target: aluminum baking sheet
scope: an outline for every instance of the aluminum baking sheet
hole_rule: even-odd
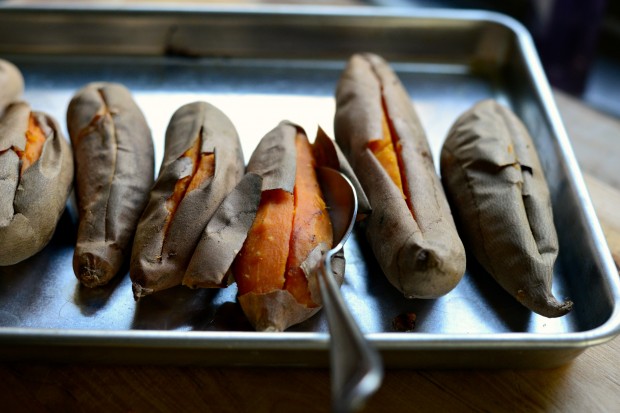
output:
[[[311,136],[319,124],[331,135],[336,83],[348,57],[354,52],[373,51],[389,60],[408,90],[428,136],[436,160],[450,124],[476,101],[491,97],[512,108],[524,121],[535,139],[550,185],[561,249],[554,276],[554,295],[574,300],[574,310],[565,317],[550,320],[524,309],[471,262],[463,280],[450,294],[435,300],[406,300],[386,281],[359,229],[346,245],[346,279],[341,292],[368,339],[380,350],[388,367],[550,367],[568,362],[588,347],[611,339],[620,329],[618,278],[529,35],[517,22],[500,15],[483,12],[277,7],[259,9],[187,8],[183,9],[10,7],[0,5],[0,55],[21,67],[26,81],[25,99],[36,109],[46,111],[64,124],[67,105],[74,92],[88,81],[102,80],[120,82],[129,87],[147,117],[155,139],[157,164],[161,161],[165,127],[173,112],[183,104],[197,100],[212,102],[230,116],[240,133],[246,160],[261,137],[284,118],[302,124]],[[0,268],[0,358],[15,360],[54,360],[157,363],[327,365],[328,342],[327,323],[321,314],[283,333],[253,333],[235,301],[235,286],[222,290],[191,290],[180,286],[134,302],[127,271],[106,287],[93,290],[79,287],[71,267],[76,228],[75,203],[70,202],[52,241],[40,254],[14,266]],[[396,332],[391,322],[402,313],[416,313],[417,321],[413,332]]]

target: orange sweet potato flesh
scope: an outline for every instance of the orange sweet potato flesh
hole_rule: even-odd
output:
[[[402,171],[401,145],[396,134],[392,132],[389,122],[384,109],[382,116],[382,138],[369,141],[368,146],[375,156],[383,168],[400,191],[410,210],[413,211],[407,188],[406,176]]]
[[[306,277],[300,266],[306,259],[311,251],[322,242],[332,247],[332,227],[320,189],[314,168],[315,164],[311,147],[305,135],[299,132],[296,137],[296,178],[293,195],[281,189],[270,190],[263,192],[257,215],[242,249],[233,265],[233,273],[236,279],[240,296],[250,292],[261,294],[283,289],[291,293],[297,302],[308,307],[318,306],[312,300]]]
[[[289,252],[289,244],[293,220],[294,208],[294,196],[280,188],[263,192],[256,217],[243,246],[233,265],[233,273],[238,286],[239,296],[251,292],[260,294],[283,288],[285,280],[284,276]]]
[[[201,153],[199,162],[198,166],[195,170],[193,176],[189,185],[187,189],[186,193],[188,193],[199,187],[204,181],[214,175],[215,167],[215,157],[214,153]]]
[[[290,245],[290,250],[287,265],[285,288],[295,297],[296,301],[309,307],[314,307],[317,305],[312,301],[306,277],[300,266],[314,248],[322,242],[331,247],[333,241],[332,227],[320,189],[315,170],[315,161],[313,157],[312,149],[305,134],[298,134],[296,138],[297,160],[296,178],[294,191],[295,203],[295,210]]]
[[[38,160],[41,155],[44,144],[46,140],[46,137],[40,126],[37,123],[35,119],[31,114],[29,118],[28,128],[25,134],[26,139],[26,143],[23,151],[16,148],[13,148],[21,161],[20,174],[21,175],[33,164]]]

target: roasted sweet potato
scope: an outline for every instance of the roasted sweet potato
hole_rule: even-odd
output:
[[[445,187],[456,217],[459,229],[467,247],[481,264],[497,281],[500,285],[526,307],[546,317],[557,317],[565,314],[573,307],[570,301],[558,302],[551,292],[553,269],[558,252],[558,241],[554,223],[549,191],[535,147],[524,124],[510,111],[493,100],[487,100],[479,103],[460,117],[451,128],[441,153],[441,171]]]
[[[211,217],[225,197],[241,179],[244,169],[243,155],[237,132],[228,117],[213,105],[203,102],[195,102],[182,107],[175,112],[166,131],[165,152],[159,175],[150,193],[148,203],[140,219],[133,246],[130,271],[135,299],[154,292],[181,284],[185,271],[203,231]]]
[[[122,264],[127,261],[131,250],[131,243],[141,214],[146,204],[149,191],[153,183],[154,163],[154,149],[150,130],[141,111],[126,88],[121,84],[99,82],[89,84],[77,92],[69,104],[67,115],[67,123],[75,157],[77,202],[79,214],[79,224],[73,262],[74,273],[83,285],[90,287],[105,285],[117,274]]]
[[[16,66],[6,60],[0,59],[0,116],[9,104],[18,100],[24,91],[24,80],[22,74]]]
[[[224,287],[230,272],[237,282],[240,303],[247,317],[257,330],[270,330],[281,331],[310,317],[319,310],[321,303],[315,269],[324,251],[332,246],[332,229],[315,172],[316,162],[304,131],[299,127],[287,122],[283,122],[263,138],[251,157],[246,174],[240,183],[224,201],[207,226],[184,278],[184,284],[193,287]],[[332,263],[340,283],[344,273],[344,257],[340,253]]]
[[[435,298],[445,294],[455,287],[465,273],[465,253],[440,182],[435,170],[428,142],[410,99],[400,80],[383,59],[373,54],[358,54],[351,57],[338,85],[336,93],[337,105],[335,120],[336,140],[349,160],[370,202],[372,213],[367,220],[366,235],[379,264],[390,282],[408,298]]]
[[[32,112],[29,105],[20,101],[9,106],[0,120],[0,265],[9,265],[17,263],[35,254],[45,247],[51,238],[61,215],[72,187],[73,171],[73,160],[70,146],[63,136],[57,123],[51,117],[40,112]]]

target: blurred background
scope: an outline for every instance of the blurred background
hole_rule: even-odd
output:
[[[425,7],[482,9],[500,12],[511,16],[523,23],[531,32],[550,83],[555,87],[582,99],[586,104],[620,118],[620,1],[616,0],[505,0],[501,1],[483,0],[371,0],[370,3],[382,6],[415,7]]]
[[[620,119],[620,0],[614,0],[407,0],[182,0],[17,0],[0,0],[0,4],[99,4],[103,3],[114,4],[166,5],[183,4],[202,5],[225,4],[244,5],[278,4],[297,5],[399,7],[430,8],[482,9],[503,13],[513,17],[526,26],[532,34],[548,78],[552,86],[578,98],[588,105]]]

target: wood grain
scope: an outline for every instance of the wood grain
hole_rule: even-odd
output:
[[[620,190],[620,164],[617,160],[620,153],[620,120],[602,113],[584,105],[579,101],[560,91],[556,90],[554,95],[578,161],[583,172],[615,188]]]
[[[598,218],[600,222],[609,247],[617,267],[620,268],[620,214],[618,214],[618,209],[620,205],[620,190],[606,183],[602,180],[589,174],[585,174],[584,178],[593,204]]]

